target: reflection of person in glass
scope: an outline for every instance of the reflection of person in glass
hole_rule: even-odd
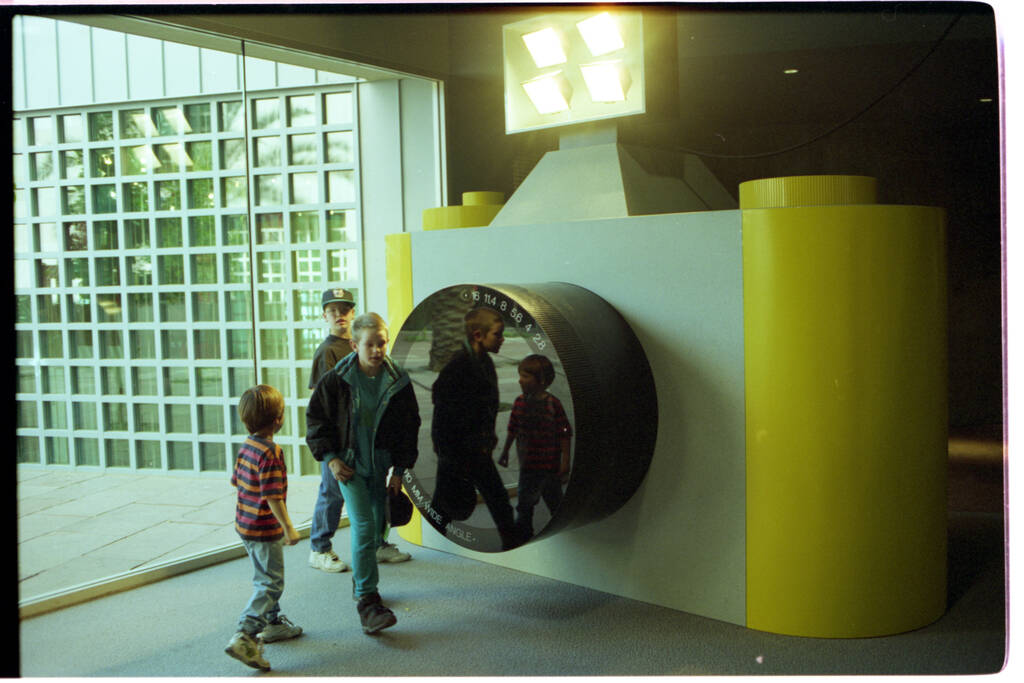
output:
[[[572,431],[561,402],[546,390],[554,380],[555,374],[552,362],[543,355],[533,354],[523,359],[518,366],[519,383],[523,393],[515,399],[508,425],[507,439],[497,464],[507,468],[511,443],[515,440],[520,463],[516,525],[523,539],[533,536],[532,524],[534,508],[541,498],[553,515],[562,499],[561,481],[570,469],[570,446]]]
[[[419,411],[410,377],[387,357],[388,329],[383,319],[375,313],[368,313],[354,319],[350,345],[356,353],[349,355],[321,377],[309,401],[307,412],[307,443],[315,459],[327,463],[339,485],[349,515],[353,574],[353,593],[364,632],[372,634],[397,623],[395,615],[383,605],[377,589],[379,577],[376,552],[386,513],[388,490],[399,492],[404,469],[414,466],[418,452]],[[394,465],[390,480],[386,475]]]
[[[446,506],[455,482],[462,478],[472,483],[482,496],[501,536],[503,550],[515,546],[514,516],[507,492],[494,464],[492,454],[498,442],[495,430],[499,401],[496,370],[489,354],[497,353],[503,342],[504,325],[500,313],[488,308],[475,308],[464,317],[466,337],[464,345],[449,361],[441,371],[431,389],[434,408],[431,434],[438,461],[437,483],[431,506],[441,516],[431,520],[442,533],[452,516]]]

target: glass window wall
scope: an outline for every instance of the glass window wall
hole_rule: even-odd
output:
[[[316,67],[276,67],[270,59],[247,60],[239,43],[220,53],[206,47],[189,91],[187,66],[164,64],[164,50],[131,51],[150,37],[125,40],[120,65],[97,64],[94,28],[69,32],[71,43],[61,39],[59,54],[78,54],[101,79],[104,87],[76,89],[77,96],[103,99],[64,102],[64,88],[25,88],[34,71],[62,65],[28,63],[47,48],[37,42],[27,51],[24,32],[31,22],[34,36],[64,34],[41,25],[52,18],[14,17],[13,205],[16,459],[26,479],[75,470],[96,478],[91,492],[108,480],[154,480],[172,474],[224,483],[246,431],[235,411],[241,393],[259,381],[275,385],[287,399],[284,427],[274,438],[283,448],[291,480],[316,486],[320,471],[304,443],[310,361],[325,332],[319,297],[325,288],[345,287],[363,299],[360,150],[358,82],[352,77],[317,70],[327,62],[315,57]],[[18,532],[44,551],[24,554],[19,566],[22,599],[64,587],[46,584],[59,568],[32,562],[31,557],[51,556],[58,534],[29,511]],[[114,75],[149,73],[153,83],[176,83],[174,96],[158,97],[163,87],[154,85],[144,100],[127,101],[128,83],[120,91]],[[212,535],[199,528],[195,541],[175,548],[176,558],[236,540],[227,517]],[[96,567],[105,552],[129,557],[93,533],[98,545],[82,551]],[[147,555],[114,570],[123,571],[172,558]],[[262,46],[286,61],[307,57]],[[113,529],[124,525],[115,513],[106,518]],[[244,73],[255,74],[259,82],[243,83]],[[286,88],[276,79],[287,72]]]
[[[310,358],[324,333],[318,298],[325,286],[362,291],[356,92],[352,82],[313,77],[307,86],[203,94],[187,97],[14,112],[16,359],[17,462],[41,465],[226,473],[241,433],[233,413],[239,394],[258,380],[276,385],[288,399],[287,430],[278,439],[293,456],[288,469],[297,474],[317,472],[304,443],[303,411]]]

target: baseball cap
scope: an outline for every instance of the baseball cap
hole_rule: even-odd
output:
[[[340,288],[330,289],[324,291],[322,297],[322,308],[331,303],[338,302],[350,304],[355,307],[354,295],[348,290]]]

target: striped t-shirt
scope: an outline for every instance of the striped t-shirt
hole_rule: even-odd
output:
[[[231,482],[237,489],[237,497],[235,529],[243,539],[254,541],[276,541],[283,538],[283,529],[269,508],[268,499],[286,500],[287,486],[287,474],[280,447],[272,441],[249,435],[239,450]]]
[[[510,436],[515,437],[522,470],[554,472],[559,472],[562,452],[562,440],[571,437],[573,432],[560,401],[551,394],[546,394],[542,399],[520,395],[514,402],[507,429]]]

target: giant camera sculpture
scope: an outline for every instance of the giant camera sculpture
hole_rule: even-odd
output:
[[[500,408],[497,429],[498,443],[503,443],[511,404],[519,393],[517,364],[529,354],[544,354],[555,368],[555,380],[547,390],[561,401],[573,430],[571,469],[559,506],[548,512],[543,504],[536,505],[533,540],[603,518],[620,508],[638,488],[651,462],[657,434],[657,401],[651,369],[638,339],[620,314],[602,298],[581,287],[565,283],[523,284],[462,284],[444,288],[426,297],[410,314],[395,339],[391,356],[412,374],[425,428],[421,430],[420,456],[415,468],[406,473],[405,486],[425,519],[436,514],[431,508],[437,463],[428,427],[432,416],[431,387],[439,371],[465,339],[463,316],[474,307],[488,307],[500,313],[505,325],[505,343],[494,359],[499,381]],[[485,506],[480,502],[468,519],[447,523],[444,535],[461,546],[486,553],[502,550],[500,537]],[[514,504],[517,471],[514,465],[501,473]]]

